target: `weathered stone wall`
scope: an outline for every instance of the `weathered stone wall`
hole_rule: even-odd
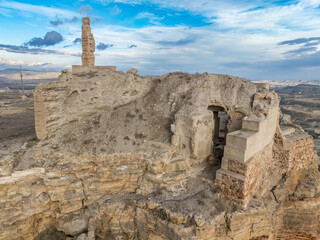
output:
[[[111,68],[103,68],[98,71],[84,71],[72,73],[68,71],[64,71],[59,77],[57,81],[44,84],[39,84],[34,92],[34,96],[36,131],[37,137],[42,140],[46,138],[50,138],[57,130],[61,130],[61,127],[72,122],[76,122],[81,119],[97,113],[103,109],[112,108],[126,104],[139,98],[145,95],[154,84],[153,80],[115,71]],[[122,96],[116,98],[115,96]]]
[[[226,166],[223,166],[223,169],[229,171],[231,174],[222,174],[222,179],[218,181],[226,195],[232,199],[239,200],[243,200],[245,205],[249,203],[253,196],[257,191],[267,176],[267,170],[273,163],[273,142],[252,157],[251,159],[244,163],[236,162],[238,161],[229,160],[225,161]]]
[[[94,72],[98,71],[102,71],[108,69],[116,70],[116,66],[92,66],[76,65],[72,65],[72,72],[75,73],[80,73],[92,71]]]
[[[95,62],[95,58],[94,54],[95,48],[95,42],[92,32],[91,34],[90,19],[89,17],[86,17],[82,19],[82,65],[85,66],[94,66]]]
[[[312,137],[303,132],[294,132],[287,136],[283,136],[284,139],[279,150],[279,142],[275,145],[271,143],[245,163],[241,163],[233,160],[224,159],[222,163],[222,176],[218,176],[218,179],[224,191],[230,198],[235,199],[244,200],[244,204],[247,205],[255,194],[263,187],[266,190],[272,187],[272,181],[265,181],[270,177],[267,169],[271,169],[277,166],[279,172],[285,173],[299,170],[300,169],[309,169],[316,168],[316,163],[313,146],[313,141]]]
[[[227,134],[226,141],[226,145],[224,148],[224,154],[222,160],[221,168],[216,172],[216,177],[226,194],[233,199],[243,200],[244,204],[247,205],[255,194],[256,194],[266,175],[266,169],[269,169],[273,164],[273,153],[272,148],[275,134],[279,124],[279,106],[276,105],[268,108],[268,114],[263,116],[259,116],[259,111],[254,115],[243,118],[242,129]],[[261,109],[272,99],[270,95],[257,93],[254,97],[253,108]]]
[[[179,151],[187,155],[191,155],[193,158],[200,159],[204,159],[211,155],[213,146],[212,134],[214,127],[213,117],[212,113],[208,112],[208,114],[197,116],[192,117],[184,116],[176,116],[175,124],[170,127],[175,134],[172,136],[171,143],[180,150]]]
[[[237,173],[241,175],[245,175],[247,171],[247,165],[233,160],[228,160],[228,170],[232,172]]]
[[[264,118],[260,119],[255,116],[249,116],[244,119],[242,129],[228,134],[227,137],[227,142],[224,151],[224,157],[230,160],[235,160],[243,163],[249,160],[254,155],[259,152],[272,142],[278,126],[279,118],[279,108],[280,107],[276,106],[270,110],[269,114]]]
[[[243,200],[244,198],[244,187],[245,181],[244,183],[245,178],[241,176],[240,180],[239,177],[236,178],[232,176],[224,174],[222,174],[222,176],[218,178],[218,182],[226,196],[231,199],[236,200]]]
[[[244,196],[245,202],[243,203],[247,204],[257,192],[257,191],[263,184],[267,188],[269,187],[267,183],[266,184],[266,180],[269,176],[267,175],[268,173],[267,169],[274,165],[273,152],[273,143],[272,143],[268,145],[261,151],[254,156],[247,165],[246,178],[244,189]]]
[[[314,165],[314,147],[313,140],[312,136],[308,136],[307,134],[299,134],[301,135],[289,137],[284,140],[284,147],[288,152],[287,158],[286,158],[288,162],[285,165],[290,169],[298,169],[307,168],[311,166],[309,165]]]
[[[39,84],[37,88],[35,89],[34,94],[35,123],[35,126],[37,137],[42,140],[50,136],[58,129],[60,125],[60,121],[63,116],[62,111],[62,107],[61,96],[66,88],[66,83],[61,82],[57,81],[58,82],[50,82],[46,84]]]
[[[274,158],[283,173],[283,179],[279,180],[280,184],[272,190],[275,199],[279,205],[279,209],[275,214],[274,221],[277,233],[278,239],[282,240],[289,239],[320,239],[320,204],[319,206],[320,196],[318,193],[320,187],[319,183],[320,175],[317,169],[318,163],[318,156],[314,154],[313,141],[312,137],[303,132],[296,132],[284,136],[282,142],[275,145],[274,152]]]

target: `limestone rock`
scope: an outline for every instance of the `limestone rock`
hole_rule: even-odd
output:
[[[84,233],[82,234],[75,239],[77,240],[92,240],[88,238],[87,234]]]
[[[132,74],[134,75],[137,75],[138,71],[137,69],[133,68],[131,68],[131,69],[126,72]]]
[[[58,222],[58,227],[57,225],[58,230],[63,231],[65,234],[74,236],[80,234],[88,229],[88,220],[85,216],[81,215],[75,215],[71,217],[69,217],[66,219],[61,220],[61,218]]]

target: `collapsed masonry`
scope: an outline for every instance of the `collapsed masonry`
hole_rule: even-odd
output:
[[[279,95],[265,84],[255,84],[245,79],[225,75],[173,73],[151,78],[117,71],[111,67],[73,66],[73,72],[64,70],[57,81],[38,85],[34,93],[36,132],[41,141],[23,149],[7,160],[1,169],[0,184],[3,208],[0,218],[0,239],[51,239],[47,236],[71,237],[69,239],[147,239],[154,240],[189,239],[209,240],[238,239],[320,239],[320,180],[311,137],[280,114],[279,105]]]

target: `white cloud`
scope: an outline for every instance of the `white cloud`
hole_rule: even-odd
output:
[[[131,28],[112,25],[92,25],[92,31],[97,43],[102,42],[108,44],[114,44],[114,48],[109,48],[95,56],[97,65],[115,65],[121,70],[127,70],[134,66],[143,74],[160,74],[170,71],[178,70],[192,72],[215,72],[246,76],[242,73],[247,71],[256,72],[260,70],[248,69],[248,64],[244,67],[240,65],[236,67],[227,64],[229,63],[285,61],[289,56],[282,53],[296,50],[298,46],[278,46],[278,42],[300,38],[319,37],[320,33],[319,27],[320,23],[319,12],[320,0],[302,0],[297,3],[284,6],[268,3],[264,0],[251,1],[247,0],[242,1],[228,0],[223,1],[199,0],[113,0],[113,2],[120,2],[130,4],[146,4],[155,3],[157,7],[188,11],[192,14],[201,14],[214,24],[208,26],[187,28],[183,26],[167,27],[159,25],[159,18],[150,12],[137,12],[135,19],[147,18],[154,22],[156,26],[137,28]],[[25,11],[54,17],[58,14],[64,14],[64,10],[37,6],[0,0],[0,7],[5,5],[6,9],[14,11]],[[77,37],[81,37],[81,27],[73,25],[65,25],[60,27],[71,34],[65,36],[70,43]],[[50,56],[50,61],[62,64],[80,64],[81,59],[67,56]],[[36,55],[32,57],[38,62],[47,61],[45,56]],[[112,13],[117,14],[126,14],[122,5],[122,13],[117,6]],[[69,49],[80,50],[80,46],[74,46]],[[131,45],[137,45],[138,47],[127,49]],[[73,12],[67,11],[67,14],[74,16]]]
[[[232,28],[236,31],[258,30],[263,31],[271,31],[275,33],[278,33],[287,29],[294,31],[301,29],[317,29],[320,23],[320,19],[315,17],[317,14],[314,8],[318,6],[310,3],[309,4],[301,2],[298,4],[293,4],[285,6],[272,6],[265,8],[259,9],[252,11],[226,10],[218,12],[216,22],[218,24],[218,28],[223,29]]]
[[[2,15],[8,17],[12,17],[13,11],[10,9],[4,8],[0,8],[0,15]]]
[[[39,62],[29,62],[21,60],[13,60],[0,58],[0,67],[1,65],[12,66],[17,66],[21,65],[27,67],[37,67],[46,65],[49,63]]]
[[[1,1],[0,2],[0,7],[2,7],[5,9],[20,11],[22,12],[29,13],[51,17],[62,16],[71,18],[72,17],[76,15],[74,12],[57,8],[40,6],[36,5],[29,4],[16,2],[14,1],[9,1],[3,0]]]
[[[162,19],[165,17],[159,18],[161,17],[158,17],[152,13],[148,12],[141,12],[137,14],[135,18],[136,19],[148,19],[150,23],[157,24],[160,22],[158,21]]]
[[[61,71],[62,69],[69,68],[71,64],[81,64],[81,57],[76,59],[70,56],[57,56],[53,55],[51,56],[37,55],[33,55],[13,53],[8,53],[1,51],[0,66],[1,69],[10,68],[17,68],[21,65],[23,69],[30,69],[44,71]]]
[[[111,10],[111,14],[114,15],[118,15],[122,13],[122,10],[116,5],[112,7]]]
[[[305,27],[310,28],[318,28],[320,21],[316,8],[320,6],[320,0],[301,0],[297,3],[282,5],[274,5],[265,1],[258,0],[256,1],[240,1],[230,0],[220,1],[198,0],[197,1],[191,0],[114,0],[114,2],[119,2],[129,4],[150,4],[150,2],[160,7],[176,10],[176,11],[183,10],[202,15],[217,25],[218,29],[226,29],[235,28],[236,31],[254,30],[275,31],[281,31],[287,28],[301,28]]]
[[[304,7],[318,7],[320,5],[320,1],[318,0],[300,0],[299,5],[303,6]]]
[[[273,33],[261,31],[247,33],[248,25],[242,32],[241,25],[233,31],[221,31],[215,24],[202,27],[195,27],[188,29],[184,27],[172,27],[156,26],[140,28],[128,28],[111,25],[107,26],[93,27],[93,31],[96,41],[104,42],[115,45],[114,48],[108,50],[96,58],[97,65],[115,65],[122,70],[127,70],[134,66],[144,74],[160,74],[176,70],[192,72],[206,72],[226,73],[245,77],[248,76],[253,77],[252,71],[258,76],[259,70],[248,69],[248,64],[244,67],[237,67],[228,65],[228,63],[241,62],[248,63],[284,61],[290,57],[282,53],[295,49],[295,46],[278,46],[278,42],[299,38],[315,36],[320,36],[320,30],[317,28],[311,30],[309,29],[294,30],[278,27],[276,23],[272,23],[276,29]],[[299,9],[299,5],[294,7],[289,7],[284,14],[292,14]],[[130,49],[126,47],[132,43],[139,47]],[[278,13],[271,13],[271,17],[277,16]],[[189,42],[180,40],[195,39]],[[245,20],[245,15],[241,16],[245,22]],[[258,15],[255,20],[258,21]],[[249,12],[244,14],[252,14]]]
[[[138,29],[110,26],[105,26],[98,28],[94,28],[93,32],[97,42],[103,42],[115,44],[114,48],[108,50],[96,58],[97,64],[104,65],[107,63],[116,65],[121,68],[142,67],[143,72],[148,74],[157,73],[162,69],[162,73],[178,69],[191,72],[202,71],[218,71],[224,63],[240,59],[245,55],[247,60],[257,61],[257,54],[269,55],[264,53],[266,46],[271,48],[278,42],[270,38],[266,39],[264,35],[257,35],[253,38],[249,39],[243,35],[222,33],[215,31],[210,27],[194,28],[187,30],[183,27],[167,27],[155,26]],[[130,50],[126,47],[131,44],[139,46]],[[269,57],[275,57],[280,55],[279,51],[276,56],[274,52]],[[191,39],[191,41],[185,41],[185,39]]]

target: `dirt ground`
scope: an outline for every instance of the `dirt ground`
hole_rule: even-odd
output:
[[[0,158],[10,154],[15,150],[19,149],[27,140],[32,139],[36,137],[35,133],[34,116],[33,97],[30,93],[25,100],[22,96],[24,95],[19,92],[10,92],[8,93],[0,93]]]

